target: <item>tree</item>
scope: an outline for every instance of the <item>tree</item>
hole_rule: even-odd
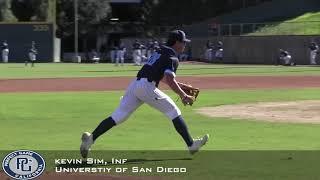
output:
[[[48,13],[47,15],[48,4],[48,0],[11,0],[11,10],[12,12],[18,20],[19,21],[46,21],[47,19]]]
[[[111,13],[111,8],[108,0],[78,0],[78,9],[79,39],[80,44],[82,44],[82,51],[88,52],[87,46],[89,37],[97,37],[97,33],[101,31],[99,26],[103,21],[108,20]],[[74,0],[57,0],[57,20],[56,18],[57,25],[57,29],[56,33],[57,37],[61,38],[65,40],[73,35],[74,35],[74,26],[75,28],[74,19],[75,21],[74,12]]]
[[[12,13],[10,9],[11,8],[10,5],[10,0],[0,0],[0,21],[10,22],[14,22],[17,21],[17,20],[13,14]]]
[[[102,21],[106,19],[110,15],[111,11],[109,0],[78,0],[78,19],[80,36],[87,36],[90,32],[94,30],[95,25],[99,24]],[[73,34],[74,30],[74,0],[57,0],[57,17],[58,33],[57,35],[61,37],[65,36],[69,36]]]
[[[5,8],[6,3],[5,5],[6,2],[4,1],[0,1],[0,21],[3,21],[3,11]]]

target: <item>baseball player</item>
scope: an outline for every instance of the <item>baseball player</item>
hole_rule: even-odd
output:
[[[81,138],[82,142],[80,146],[80,152],[83,158],[87,158],[90,147],[96,142],[97,138],[112,128],[122,123],[139,107],[144,103],[145,103],[163,113],[168,119],[172,121],[176,131],[180,134],[187,146],[190,153],[193,154],[199,150],[204,145],[205,145],[209,138],[208,134],[203,136],[202,138],[194,139],[190,135],[187,127],[179,109],[171,98],[158,88],[160,81],[167,84],[174,92],[180,96],[182,101],[184,104],[193,103],[194,99],[193,97],[188,95],[181,89],[182,83],[176,81],[176,71],[178,67],[179,61],[177,57],[178,54],[183,52],[187,42],[191,42],[186,37],[184,32],[180,30],[170,31],[166,45],[167,46],[163,46],[150,57],[146,63],[137,74],[137,78],[132,81],[128,87],[121,101],[119,106],[109,117],[102,121],[92,133],[86,132],[83,133]]]
[[[4,63],[7,63],[8,61],[9,51],[9,47],[7,41],[5,40],[2,44],[2,48],[1,46],[2,52],[2,59]]]
[[[153,53],[154,51],[154,41],[153,43],[152,39],[150,39],[147,44],[147,59],[149,59]]]
[[[211,62],[212,61],[213,47],[212,42],[211,44],[210,40],[207,40],[206,47],[205,55],[205,59]]]
[[[159,42],[155,39],[154,38],[153,45],[154,51],[156,51],[160,49],[160,47]],[[164,45],[167,43],[162,44]]]
[[[26,60],[25,62],[25,66],[29,65],[28,64],[29,61],[31,63],[31,67],[34,67],[34,63],[36,60],[36,56],[38,52],[35,46],[35,42],[33,41],[32,40],[32,44],[30,49],[29,50],[28,54],[29,60]]]
[[[282,49],[279,49],[279,63],[285,66],[295,66],[296,64],[292,59],[292,57],[289,52]]]
[[[115,63],[116,62],[117,54],[117,48],[114,44],[114,42],[113,42],[110,49],[110,57],[111,63]]]
[[[141,49],[141,60],[140,65],[142,65],[146,62],[148,58],[147,57],[147,47],[143,44],[142,43],[140,47]]]
[[[142,46],[140,42],[136,39],[133,45],[133,55],[132,53],[134,63],[136,64],[134,65],[141,65],[142,57],[141,46]]]
[[[311,42],[310,46],[309,44],[310,54],[310,63],[311,65],[315,65],[317,64],[316,61],[316,57],[319,50],[319,49],[318,45],[314,42]]]
[[[97,51],[96,51],[93,49],[92,48],[91,55],[91,61],[94,63],[99,63],[100,59],[99,55],[98,55]]]
[[[223,58],[223,45],[222,41],[218,41],[216,46],[215,57],[217,60],[221,61]]]
[[[116,62],[116,66],[118,66],[119,62],[120,60],[120,62],[123,67],[124,63],[124,57],[126,50],[126,49],[123,43],[121,42],[119,45],[117,52]]]

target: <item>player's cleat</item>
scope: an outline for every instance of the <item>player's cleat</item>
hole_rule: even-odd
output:
[[[82,135],[82,139],[81,137],[82,142],[80,147],[80,151],[81,155],[83,158],[87,158],[88,154],[90,150],[90,148],[93,143],[93,139],[92,134],[88,132],[84,132]]]
[[[204,135],[202,138],[195,139],[192,141],[194,141],[192,145],[188,147],[190,154],[192,155],[199,151],[199,150],[202,146],[206,144],[209,138],[209,134]]]

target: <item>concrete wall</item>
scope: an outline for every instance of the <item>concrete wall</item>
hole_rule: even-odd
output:
[[[255,36],[257,37],[249,36],[230,36],[232,37],[210,38],[211,42],[216,42],[220,39],[223,43],[224,49],[224,56],[223,63],[250,64],[274,64],[278,56],[279,48],[281,48],[290,52],[293,58],[296,63],[301,64],[309,64],[309,51],[308,47],[310,42],[314,40],[320,44],[320,36]],[[203,38],[192,38],[192,50],[193,58],[198,59],[203,59],[204,57],[205,46],[207,39]]]

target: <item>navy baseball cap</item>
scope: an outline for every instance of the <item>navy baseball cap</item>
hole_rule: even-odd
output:
[[[186,38],[186,34],[181,30],[174,30],[170,32],[169,31],[168,40],[169,42],[170,40],[175,41],[186,42],[190,42],[192,41]]]

